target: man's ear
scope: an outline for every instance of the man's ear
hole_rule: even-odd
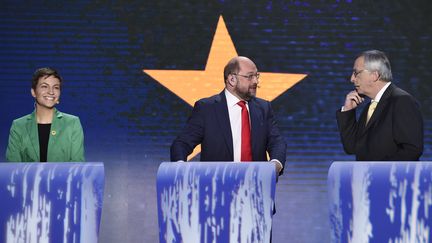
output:
[[[372,75],[374,75],[374,80],[376,81],[380,80],[380,73],[379,75],[378,71],[374,71],[373,70]]]
[[[35,92],[33,88],[31,88],[31,94],[35,99],[36,97],[36,96]]]
[[[236,81],[235,77],[233,76],[235,75],[229,74],[228,79],[227,77],[227,82],[231,85],[229,86],[234,86],[234,85]]]

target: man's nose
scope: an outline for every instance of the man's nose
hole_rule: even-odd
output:
[[[351,74],[350,78],[349,78],[351,83],[354,83],[356,76],[355,78],[354,74]]]
[[[258,84],[259,82],[259,78],[257,76],[253,76],[252,81],[254,83]]]

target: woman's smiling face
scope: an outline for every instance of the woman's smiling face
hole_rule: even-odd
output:
[[[60,81],[59,79],[53,76],[44,76],[40,78],[39,79],[35,89],[31,89],[32,96],[35,98],[37,105],[43,107],[51,109],[52,108],[57,104],[58,104],[61,92],[61,88]]]

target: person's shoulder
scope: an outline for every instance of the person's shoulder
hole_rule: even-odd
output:
[[[268,101],[264,99],[256,97],[255,97],[253,98],[249,101],[249,102],[254,104],[259,107],[261,107],[265,109],[267,109],[271,108],[271,102]]]
[[[264,99],[256,97],[255,97],[250,100],[258,103],[261,104],[270,104],[270,102]]]
[[[406,91],[400,88],[395,85],[393,85],[393,93],[392,91],[393,96],[399,97],[400,96],[407,96],[412,97],[412,95]]]
[[[415,99],[411,94],[404,90],[400,88],[395,85],[393,85],[393,88],[391,96],[394,98],[392,99],[400,100],[398,99],[407,100],[415,100]]]
[[[391,97],[392,101],[397,104],[404,104],[409,103],[418,105],[418,101],[415,99],[416,98],[406,91],[394,85],[393,84],[393,89]]]
[[[200,105],[209,105],[221,102],[223,98],[222,96],[225,94],[221,93],[209,97],[203,98],[197,101]]]
[[[31,114],[28,114],[13,120],[13,124],[16,125],[23,125],[27,123],[27,121],[32,119],[33,113],[29,113]]]
[[[64,119],[68,121],[80,120],[78,116],[63,112],[59,111],[56,112],[56,117],[59,118]]]

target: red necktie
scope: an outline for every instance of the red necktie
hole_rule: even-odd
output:
[[[244,101],[240,101],[237,103],[242,109],[242,116],[241,121],[242,119],[241,138],[241,161],[252,161],[251,141],[250,130],[249,114],[246,106],[246,102]]]

